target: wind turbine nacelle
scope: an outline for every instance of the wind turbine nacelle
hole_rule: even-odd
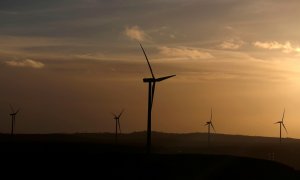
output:
[[[156,80],[157,79],[151,78],[143,78],[143,82],[155,82]]]
[[[177,75],[169,75],[171,76],[167,76],[158,78],[144,78],[143,81],[146,82],[159,82],[170,78],[175,76]]]

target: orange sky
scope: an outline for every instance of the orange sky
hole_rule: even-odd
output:
[[[0,20],[2,25],[0,29],[0,93],[2,97],[0,101],[0,132],[10,132],[9,102],[23,109],[17,117],[16,133],[89,132],[113,132],[114,122],[111,112],[118,112],[125,107],[125,113],[121,120],[122,130],[126,132],[141,131],[146,129],[147,107],[147,84],[143,83],[142,78],[151,77],[146,62],[137,41],[142,42],[157,76],[176,74],[175,78],[162,82],[157,85],[153,108],[153,130],[169,132],[203,132],[207,130],[203,124],[208,120],[211,106],[213,110],[215,127],[218,133],[266,136],[278,136],[279,126],[272,123],[280,120],[284,108],[286,108],[286,124],[289,134],[282,133],[284,137],[300,138],[300,113],[297,108],[300,107],[300,39],[298,18],[300,14],[300,2],[295,0],[281,1],[200,0],[190,0],[186,1],[174,0],[144,2],[136,0],[123,1],[117,0],[107,2],[103,0],[75,0],[43,2],[35,0],[14,1],[4,0],[0,2]]]

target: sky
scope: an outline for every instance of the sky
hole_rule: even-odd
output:
[[[153,108],[152,130],[157,131],[180,133],[197,132],[206,132],[208,128],[204,125],[210,116],[210,109],[213,108],[213,122],[217,133],[278,137],[280,127],[273,123],[280,120],[285,107],[285,123],[289,134],[283,133],[283,137],[300,138],[300,60],[300,35],[299,30],[300,2],[296,0],[251,0],[153,0],[149,1],[131,0],[43,0],[0,0],[0,96],[0,132],[9,133],[11,124],[9,103],[21,110],[16,119],[16,133],[60,133],[89,132],[114,132],[114,122],[112,114],[126,109],[121,119],[122,132],[146,131],[147,115],[147,101],[148,85],[141,80],[151,75],[138,42],[142,43],[150,60],[154,72],[157,77],[175,74],[177,76],[157,84]]]

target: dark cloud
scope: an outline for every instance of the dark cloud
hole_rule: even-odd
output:
[[[190,33],[186,25],[192,21],[198,25],[193,28],[206,27],[206,23],[199,23],[205,21],[214,21],[214,23],[220,23],[221,20],[230,15],[231,10],[235,7],[238,1],[192,1],[188,2],[182,1],[159,1],[143,2],[135,0],[133,1],[99,1],[77,0],[68,0],[38,1],[34,0],[16,1],[11,1],[3,0],[0,5],[0,13],[3,12],[0,17],[2,23],[1,34],[15,35],[32,36],[86,36],[98,34],[105,34],[108,32],[113,33],[114,29],[119,29],[127,25],[134,25],[138,24],[148,29],[166,25],[174,28],[178,23],[183,24],[182,29]],[[178,14],[177,18],[172,18]],[[214,13],[210,13],[213,9]]]

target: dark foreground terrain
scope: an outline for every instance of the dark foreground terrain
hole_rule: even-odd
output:
[[[6,157],[2,159],[2,166],[4,163],[6,167],[2,169],[3,174],[10,172],[4,176],[9,175],[13,177],[19,177],[21,174],[23,178],[52,178],[59,179],[63,178],[98,179],[190,179],[286,179],[300,179],[300,173],[292,168],[288,166],[272,161],[224,155],[183,154],[153,154],[149,155],[141,153],[99,152],[101,153],[80,151],[74,152],[57,152],[49,151],[34,153],[25,152],[17,154],[9,153],[5,155]],[[57,144],[50,145],[62,148],[75,148],[82,144],[62,145]]]
[[[293,167],[276,161],[259,158],[248,157],[239,155],[230,155],[228,148],[234,145],[229,143],[227,150],[224,145],[217,146],[225,148],[222,155],[222,150],[215,147],[199,146],[183,146],[178,137],[173,147],[171,141],[175,138],[162,136],[160,144],[155,144],[151,155],[145,153],[144,143],[139,143],[139,138],[144,139],[136,135],[130,138],[126,137],[120,137],[117,144],[114,143],[114,139],[112,135],[106,134],[97,135],[93,134],[57,135],[19,135],[12,137],[5,135],[0,135],[0,140],[1,170],[3,177],[16,177],[46,179],[46,178],[65,179],[77,178],[84,179],[226,179],[300,179],[300,172]],[[244,153],[246,147],[233,146],[236,152],[242,151]],[[248,147],[250,152],[254,151],[252,145]],[[164,138],[169,139],[163,143]],[[257,148],[263,151],[265,148]]]

